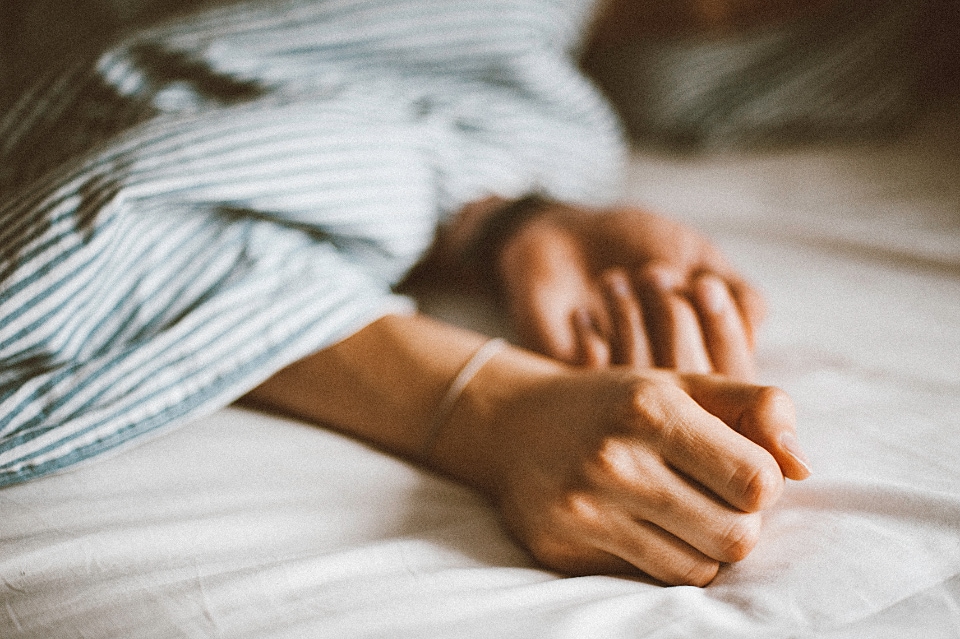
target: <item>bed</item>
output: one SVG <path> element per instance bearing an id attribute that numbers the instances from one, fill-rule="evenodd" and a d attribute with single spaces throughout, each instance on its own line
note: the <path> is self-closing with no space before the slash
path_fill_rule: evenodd
<path id="1" fill-rule="evenodd" d="M 624 199 L 683 217 L 708 232 L 766 292 L 771 313 L 759 340 L 760 378 L 787 389 L 797 404 L 801 438 L 815 468 L 813 479 L 787 486 L 783 499 L 765 518 L 761 541 L 746 561 L 724 567 L 708 588 L 664 587 L 643 580 L 604 576 L 569 578 L 539 569 L 499 526 L 495 512 L 472 491 L 334 432 L 233 406 L 121 453 L 51 476 L 0 490 L 0 637 L 7 639 L 177 637 L 273 638 L 326 637 L 845 637 L 960 637 L 960 119 L 957 108 L 936 112 L 900 141 L 746 153 L 718 152 L 689 158 L 637 151 Z M 505 333 L 496 305 L 485 299 L 437 289 L 420 293 L 426 311 L 490 333 Z"/>

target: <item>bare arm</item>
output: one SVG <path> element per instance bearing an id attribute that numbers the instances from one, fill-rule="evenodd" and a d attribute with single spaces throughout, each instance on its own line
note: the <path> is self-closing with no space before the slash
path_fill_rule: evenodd
<path id="1" fill-rule="evenodd" d="M 782 392 L 710 376 L 680 375 L 661 371 L 639 372 L 620 367 L 597 370 L 575 369 L 520 349 L 506 348 L 489 361 L 466 387 L 429 454 L 423 452 L 434 411 L 452 379 L 484 341 L 482 336 L 415 315 L 384 318 L 344 341 L 286 368 L 250 394 L 251 401 L 311 421 L 330 425 L 451 476 L 487 494 L 500 511 L 507 528 L 546 566 L 569 573 L 644 572 L 668 583 L 707 584 L 722 562 L 742 559 L 758 540 L 759 512 L 778 500 L 784 476 L 801 480 L 809 472 L 789 451 L 795 426 L 789 401 Z"/>
<path id="2" fill-rule="evenodd" d="M 403 457 L 424 463 L 488 493 L 494 492 L 493 482 L 472 459 L 455 454 L 437 455 L 425 460 L 423 453 L 437 408 L 454 376 L 488 338 L 420 315 L 385 317 L 338 344 L 309 356 L 280 371 L 244 398 L 248 402 L 317 423 L 335 427 Z M 506 402 L 509 395 L 522 392 L 526 381 L 539 375 L 557 374 L 562 365 L 514 349 L 500 355 L 501 366 L 487 366 L 485 374 L 492 376 L 488 391 L 491 402 Z M 489 418 L 480 412 L 465 418 L 471 423 L 464 429 L 478 445 L 488 438 Z M 446 433 L 457 427 L 449 423 L 442 426 Z"/>

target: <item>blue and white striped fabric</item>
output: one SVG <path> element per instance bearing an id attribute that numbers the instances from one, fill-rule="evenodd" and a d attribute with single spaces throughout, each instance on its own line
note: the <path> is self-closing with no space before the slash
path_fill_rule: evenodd
<path id="1" fill-rule="evenodd" d="M 770 146 L 813 141 L 872 138 L 896 133 L 909 124 L 920 106 L 919 83 L 928 60 L 938 54 L 936 45 L 920 35 L 922 21 L 938 15 L 935 3 L 924 0 L 834 0 L 805 18 L 725 36 L 675 39 L 670 41 L 634 41 L 601 53 L 594 63 L 600 81 L 619 108 L 628 130 L 640 140 L 683 150 Z"/>
<path id="2" fill-rule="evenodd" d="M 44 475 L 223 406 L 286 365 L 341 338 L 388 312 L 406 312 L 411 304 L 390 289 L 428 247 L 436 227 L 466 202 L 492 194 L 513 197 L 536 188 L 564 200 L 608 199 L 625 155 L 617 124 L 609 109 L 569 59 L 591 7 L 579 0 L 323 0 L 289 0 L 222 6 L 134 34 L 103 55 L 38 88 L 7 115 L 0 133 L 0 486 Z"/>

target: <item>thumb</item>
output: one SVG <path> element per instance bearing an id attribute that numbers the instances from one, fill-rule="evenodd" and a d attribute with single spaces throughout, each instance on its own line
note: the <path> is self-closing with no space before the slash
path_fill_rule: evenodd
<path id="1" fill-rule="evenodd" d="M 792 400 L 782 389 L 770 386 L 760 386 L 739 382 L 715 375 L 682 375 L 687 393 L 703 408 L 723 421 L 732 428 L 769 452 L 778 463 L 784 476 L 794 480 L 806 479 L 812 472 L 806 456 L 800 446 L 796 433 L 796 416 Z"/>

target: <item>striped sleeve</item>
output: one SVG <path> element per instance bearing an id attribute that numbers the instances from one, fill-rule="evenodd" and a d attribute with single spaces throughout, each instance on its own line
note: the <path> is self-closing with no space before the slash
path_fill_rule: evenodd
<path id="1" fill-rule="evenodd" d="M 410 311 L 411 304 L 390 289 L 426 250 L 437 224 L 470 200 L 490 194 L 513 196 L 535 189 L 569 200 L 609 198 L 624 154 L 614 116 L 567 59 L 585 10 L 575 2 L 501 0 L 477 6 L 446 0 L 339 0 L 324 2 L 252 2 L 195 15 L 135 34 L 106 53 L 39 89 L 6 117 L 0 134 L 0 486 L 55 472 L 211 411 L 233 400 L 284 366 L 348 335 L 384 314 Z"/>

